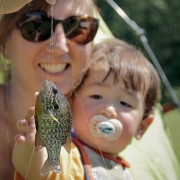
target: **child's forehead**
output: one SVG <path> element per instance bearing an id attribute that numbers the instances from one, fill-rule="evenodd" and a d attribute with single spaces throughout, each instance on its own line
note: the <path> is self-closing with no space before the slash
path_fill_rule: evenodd
<path id="1" fill-rule="evenodd" d="M 105 61 L 101 61 L 103 60 L 99 61 L 98 61 L 94 63 L 90 66 L 89 71 L 90 73 L 94 72 L 93 73 L 105 72 L 108 72 L 110 67 L 109 63 Z"/>
<path id="2" fill-rule="evenodd" d="M 106 66 L 97 66 L 99 65 L 95 66 L 94 67 L 89 69 L 88 74 L 88 75 L 85 80 L 85 84 L 90 83 L 102 83 L 104 79 L 109 71 L 109 68 Z"/>
<path id="3" fill-rule="evenodd" d="M 107 73 L 110 71 L 106 71 L 106 68 L 104 67 L 98 68 L 96 67 L 92 69 L 91 74 L 90 72 L 84 83 L 85 87 L 89 88 L 90 87 L 102 88 L 101 90 L 106 89 L 110 90 L 111 88 L 114 89 L 115 87 L 116 91 L 115 95 L 119 96 L 123 94 L 134 99 L 135 100 L 143 100 L 144 95 L 145 94 L 141 92 L 143 91 L 137 90 L 137 91 L 132 89 L 131 87 L 128 88 L 125 84 L 125 83 L 122 78 L 118 78 L 118 80 L 116 83 L 114 80 L 114 74 L 113 72 Z"/>
<path id="4" fill-rule="evenodd" d="M 104 61 L 99 61 L 95 63 L 94 63 L 89 67 L 88 74 L 89 77 L 94 76 L 100 76 L 100 75 L 104 76 L 104 74 L 107 74 L 109 72 L 110 68 L 109 63 L 105 62 L 107 61 L 102 62 Z"/>

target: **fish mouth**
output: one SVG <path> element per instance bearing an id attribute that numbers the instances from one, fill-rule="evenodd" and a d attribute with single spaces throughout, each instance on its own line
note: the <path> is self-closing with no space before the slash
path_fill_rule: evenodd
<path id="1" fill-rule="evenodd" d="M 55 74 L 57 74 L 62 72 L 66 70 L 66 69 L 71 65 L 66 63 L 62 64 L 58 64 L 46 63 L 42 63 L 37 65 L 44 71 L 48 73 Z"/>

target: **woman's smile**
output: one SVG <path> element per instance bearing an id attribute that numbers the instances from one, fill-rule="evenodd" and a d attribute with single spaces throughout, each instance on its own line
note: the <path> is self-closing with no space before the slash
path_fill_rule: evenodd
<path id="1" fill-rule="evenodd" d="M 59 64 L 61 63 L 56 64 L 58 63 L 42 63 L 38 64 L 39 66 L 44 72 L 49 73 L 53 75 L 54 75 L 64 72 L 66 69 L 67 71 L 68 66 L 69 67 L 71 66 L 67 63 Z"/>

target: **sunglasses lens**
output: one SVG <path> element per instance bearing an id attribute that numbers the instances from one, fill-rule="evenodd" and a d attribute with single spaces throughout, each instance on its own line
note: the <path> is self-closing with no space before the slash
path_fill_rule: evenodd
<path id="1" fill-rule="evenodd" d="M 32 21 L 30 22 L 24 23 L 22 27 L 21 25 L 20 31 L 21 29 L 21 33 L 24 38 L 29 41 L 36 42 L 43 41 L 49 39 L 51 34 L 51 30 L 50 23 L 45 21 L 43 23 L 35 22 L 37 21 Z"/>
<path id="2" fill-rule="evenodd" d="M 27 40 L 32 41 L 35 39 L 36 34 L 36 30 L 35 26 L 36 26 L 34 22 L 27 22 L 29 23 L 25 23 L 21 28 L 21 33 L 23 37 Z"/>
<path id="3" fill-rule="evenodd" d="M 43 41 L 49 39 L 51 35 L 51 23 L 47 21 L 44 21 L 41 25 L 40 24 L 38 29 L 39 31 L 39 41 Z"/>
<path id="4" fill-rule="evenodd" d="M 72 41 L 78 44 L 84 45 L 92 41 L 96 34 L 98 27 L 98 21 L 96 19 L 89 17 L 85 16 L 83 17 L 79 17 L 73 16 L 69 18 L 63 23 L 64 30 L 66 34 L 66 37 Z"/>
<path id="5" fill-rule="evenodd" d="M 94 18 L 86 16 L 72 16 L 64 20 L 55 20 L 54 18 L 53 31 L 54 31 L 58 23 L 61 23 L 64 29 L 65 34 L 68 39 L 77 44 L 84 45 L 92 41 L 96 34 L 98 27 L 98 20 Z M 51 18 L 47 16 L 44 12 L 32 12 L 32 15 L 30 12 L 27 17 L 23 21 L 16 25 L 20 30 L 23 37 L 27 40 L 33 42 L 37 42 L 44 41 L 50 38 L 51 34 Z"/>

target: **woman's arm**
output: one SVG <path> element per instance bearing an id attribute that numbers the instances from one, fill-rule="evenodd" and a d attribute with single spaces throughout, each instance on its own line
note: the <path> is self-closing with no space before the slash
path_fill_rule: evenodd
<path id="1" fill-rule="evenodd" d="M 17 123 L 17 129 L 19 130 L 19 134 L 18 134 L 14 137 L 16 142 L 13 149 L 13 153 L 12 158 L 13 164 L 16 170 L 17 171 L 26 179 L 36 179 L 40 180 L 45 178 L 45 176 L 41 176 L 40 173 L 41 169 L 44 164 L 44 163 L 47 158 L 47 153 L 45 148 L 43 148 L 39 150 L 35 150 L 35 138 L 36 130 L 34 116 L 35 110 L 35 106 L 31 106 L 28 110 L 26 114 L 25 119 L 19 120 Z M 36 92 L 35 97 L 36 98 L 37 97 L 37 93 Z"/>
<path id="2" fill-rule="evenodd" d="M 40 149 L 42 150 L 35 151 L 34 148 L 30 148 L 25 146 L 22 144 L 16 143 L 14 146 L 13 152 L 13 156 L 12 160 L 16 171 L 25 179 L 36 179 L 41 180 L 45 179 L 46 176 L 41 176 L 40 173 L 42 167 L 47 157 L 47 156 L 45 148 Z"/>

